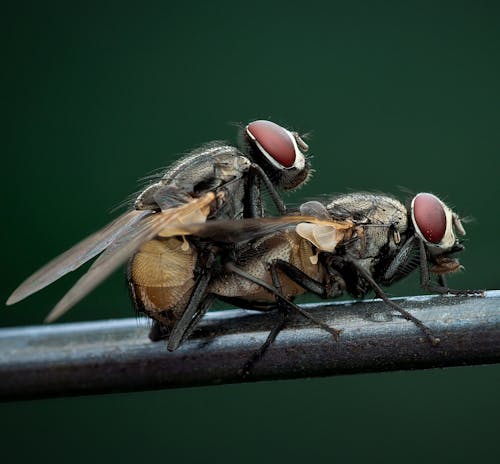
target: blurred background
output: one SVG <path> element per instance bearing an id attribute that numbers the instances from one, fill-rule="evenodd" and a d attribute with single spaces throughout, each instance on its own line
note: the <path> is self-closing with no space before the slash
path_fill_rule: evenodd
<path id="1" fill-rule="evenodd" d="M 405 199 L 405 190 L 435 192 L 461 215 L 475 219 L 467 224 L 467 249 L 460 258 L 466 270 L 449 280 L 457 288 L 500 288 L 497 267 L 499 253 L 500 47 L 500 8 L 497 2 L 211 2 L 84 2 L 80 4 L 51 2 L 11 3 L 0 19 L 3 179 L 0 187 L 5 209 L 1 233 L 2 302 L 29 273 L 114 217 L 112 209 L 140 187 L 137 180 L 208 140 L 220 139 L 236 142 L 236 124 L 266 117 L 308 135 L 316 173 L 307 186 L 285 198 L 290 204 L 330 193 L 363 190 L 389 193 Z M 14 462 L 134 462 L 138 460 L 178 462 L 232 462 L 328 460 L 347 462 L 447 462 L 492 461 L 500 452 L 498 433 L 500 366 L 491 366 L 420 372 L 406 372 L 37 401 L 0 405 L 2 454 Z M 63 320 L 74 321 L 134 316 L 120 271 L 73 309 Z M 0 313 L 0 326 L 38 324 L 76 278 L 73 274 L 40 293 Z M 392 295 L 421 294 L 416 274 L 388 291 Z"/>

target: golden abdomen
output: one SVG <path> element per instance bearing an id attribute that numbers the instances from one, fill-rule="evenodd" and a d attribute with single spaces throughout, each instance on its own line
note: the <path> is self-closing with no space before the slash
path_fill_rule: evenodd
<path id="1" fill-rule="evenodd" d="M 154 239 L 144 244 L 131 260 L 129 270 L 129 282 L 132 287 L 137 307 L 146 311 L 157 312 L 182 310 L 188 302 L 195 283 L 194 274 L 197 258 L 196 250 L 186 242 L 178 238 L 173 237 L 164 239 Z"/>
<path id="2" fill-rule="evenodd" d="M 317 260 L 315 260 L 311 244 L 297 235 L 294 231 L 288 231 L 258 240 L 254 248 L 260 250 L 256 253 L 253 248 L 246 254 L 239 256 L 236 264 L 246 272 L 267 283 L 273 285 L 272 277 L 270 271 L 270 264 L 279 259 L 289 263 L 316 280 L 323 281 L 323 268 L 317 264 Z M 275 300 L 275 296 L 260 286 L 234 273 L 226 273 L 211 284 L 211 291 L 217 295 L 232 298 L 238 298 L 253 301 L 271 302 Z M 291 299 L 305 292 L 304 288 L 293 281 L 281 271 L 277 271 L 284 296 Z"/>

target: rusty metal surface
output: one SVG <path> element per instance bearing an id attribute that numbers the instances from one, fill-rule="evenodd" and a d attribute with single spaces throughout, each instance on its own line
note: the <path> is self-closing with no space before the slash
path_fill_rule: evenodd
<path id="1" fill-rule="evenodd" d="M 397 299 L 403 306 L 428 325 L 441 340 L 439 346 L 432 346 L 416 327 L 399 316 L 378 300 L 367 302 L 335 302 L 305 305 L 316 317 L 344 331 L 337 343 L 331 336 L 299 316 L 293 316 L 263 358 L 255 365 L 249 378 L 242 378 L 241 367 L 264 341 L 275 320 L 274 315 L 242 310 L 234 310 L 209 313 L 191 338 L 174 353 L 167 352 L 165 342 L 149 342 L 147 323 L 136 319 L 127 319 L 0 329 L 0 399 L 4 400 L 131 391 L 276 379 L 282 379 L 382 371 L 496 363 L 500 361 L 500 291 L 488 291 L 485 297 L 422 296 Z"/>

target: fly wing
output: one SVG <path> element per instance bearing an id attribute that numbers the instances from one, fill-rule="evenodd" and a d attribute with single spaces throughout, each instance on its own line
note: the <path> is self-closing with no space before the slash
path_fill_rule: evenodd
<path id="1" fill-rule="evenodd" d="M 52 322 L 66 312 L 110 275 L 115 270 L 124 263 L 146 242 L 159 235 L 165 237 L 183 235 L 184 223 L 188 221 L 206 219 L 209 211 L 209 205 L 217 198 L 214 193 L 210 192 L 182 206 L 165 211 L 150 214 L 142 219 L 134 228 L 126 233 L 118 234 L 110 248 L 98 258 L 89 269 L 75 284 L 57 304 L 46 318 L 45 322 Z"/>
<path id="2" fill-rule="evenodd" d="M 352 223 L 322 219 L 314 216 L 290 215 L 291 216 L 274 217 L 211 221 L 201 224 L 197 223 L 189 224 L 182 228 L 181 235 L 192 235 L 209 239 L 215 242 L 222 243 L 238 243 L 258 239 L 264 236 L 277 232 L 283 231 L 294 227 L 301 223 L 308 223 L 320 226 L 324 226 L 341 230 L 352 228 Z"/>
<path id="3" fill-rule="evenodd" d="M 301 216 L 281 217 L 255 218 L 232 220 L 221 220 L 211 221 L 201 224 L 188 224 L 182 230 L 182 235 L 193 235 L 198 237 L 205 238 L 217 243 L 239 243 L 259 238 L 263 236 L 289 228 L 305 219 Z"/>
<path id="4" fill-rule="evenodd" d="M 327 209 L 325 205 L 318 201 L 310 201 L 303 203 L 300 207 L 300 213 L 304 216 L 312 216 L 318 218 L 318 219 L 329 220 L 332 218 Z"/>
<path id="5" fill-rule="evenodd" d="M 11 305 L 22 300 L 32 294 L 42 289 L 68 273 L 76 269 L 100 253 L 110 245 L 115 239 L 119 235 L 131 229 L 146 215 L 150 213 L 149 211 L 141 211 L 133 210 L 122 215 L 102 229 L 91 235 L 51 261 L 36 272 L 23 282 L 11 295 L 5 304 Z"/>

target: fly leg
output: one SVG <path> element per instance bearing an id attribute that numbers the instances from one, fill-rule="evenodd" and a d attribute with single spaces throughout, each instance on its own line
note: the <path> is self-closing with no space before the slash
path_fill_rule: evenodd
<path id="1" fill-rule="evenodd" d="M 181 317 L 175 324 L 171 332 L 168 341 L 167 348 L 170 352 L 176 350 L 189 336 L 196 327 L 198 323 L 208 310 L 214 298 L 213 294 L 207 293 L 207 289 L 212 277 L 212 267 L 214 263 L 216 254 L 214 249 L 211 248 L 208 252 L 208 256 L 204 264 L 204 269 L 201 276 L 198 280 L 191 296 L 188 304 Z"/>
<path id="2" fill-rule="evenodd" d="M 285 273 L 292 280 L 311 292 L 315 293 L 324 298 L 327 298 L 340 295 L 336 290 L 335 296 L 332 291 L 333 287 L 328 287 L 313 279 L 296 267 L 285 261 L 279 260 L 275 260 L 270 267 L 270 271 L 274 287 L 281 294 L 283 294 L 280 280 L 278 274 L 278 269 Z M 290 301 L 276 297 L 278 308 L 278 315 L 280 316 L 276 324 L 271 331 L 263 345 L 253 354 L 251 358 L 244 367 L 244 374 L 248 375 L 253 365 L 262 358 L 264 354 L 276 338 L 285 325 L 290 311 Z M 333 329 L 334 333 L 330 330 L 328 330 L 334 337 L 337 341 L 341 330 Z"/>
<path id="3" fill-rule="evenodd" d="M 288 318 L 289 313 L 289 309 L 287 305 L 282 302 L 284 301 L 276 296 L 277 308 L 277 314 L 278 318 L 274 326 L 269 333 L 267 338 L 257 351 L 255 351 L 245 364 L 242 370 L 243 377 L 247 377 L 249 376 L 254 365 L 262 358 L 269 347 L 275 340 L 278 335 L 284 327 Z M 282 288 L 275 267 L 271 266 L 270 270 L 274 288 L 282 295 Z"/>
<path id="4" fill-rule="evenodd" d="M 345 282 L 338 272 L 336 271 L 327 264 L 326 267 L 329 278 L 325 284 L 312 278 L 298 268 L 286 261 L 278 259 L 274 261 L 272 268 L 279 270 L 296 283 L 306 290 L 324 299 L 334 298 L 342 295 L 346 287 Z"/>
<path id="5" fill-rule="evenodd" d="M 252 368 L 256 362 L 260 360 L 285 325 L 290 310 L 294 310 L 320 327 L 328 332 L 337 340 L 339 335 L 340 331 L 330 327 L 291 301 L 282 294 L 281 286 L 275 265 L 271 263 L 270 270 L 274 285 L 271 285 L 239 268 L 232 262 L 226 264 L 226 269 L 264 288 L 273 294 L 277 300 L 279 319 L 269 334 L 266 340 L 257 351 L 253 353 L 250 359 L 246 362 L 241 371 L 244 378 L 249 376 Z"/>
<path id="6" fill-rule="evenodd" d="M 288 310 L 282 308 L 280 304 L 278 303 L 277 319 L 275 324 L 264 343 L 254 352 L 244 365 L 241 371 L 242 377 L 246 378 L 250 376 L 253 366 L 262 358 L 269 347 L 274 341 L 278 335 L 285 326 L 286 322 L 288 318 Z"/>
<path id="7" fill-rule="evenodd" d="M 186 309 L 178 323 L 179 327 L 179 335 L 176 333 L 174 338 L 174 334 L 175 326 L 168 341 L 167 349 L 172 352 L 179 347 L 192 333 L 196 328 L 203 317 L 209 309 L 215 297 L 215 295 L 208 293 L 208 294 L 203 291 L 196 295 L 194 294 L 190 301 L 190 303 Z M 192 318 L 188 318 L 190 314 Z"/>
<path id="8" fill-rule="evenodd" d="M 371 286 L 377 296 L 381 298 L 384 302 L 399 312 L 406 319 L 414 323 L 426 336 L 431 343 L 434 346 L 440 343 L 440 339 L 432 334 L 432 331 L 421 321 L 398 304 L 391 300 L 389 298 L 382 289 L 375 281 L 369 272 L 353 257 L 349 257 L 348 260 Z"/>
<path id="9" fill-rule="evenodd" d="M 420 282 L 422 287 L 427 291 L 442 294 L 451 294 L 461 296 L 475 295 L 484 296 L 484 290 L 472 290 L 468 289 L 464 290 L 451 289 L 446 284 L 445 278 L 442 274 L 438 275 L 438 282 L 436 283 L 431 282 L 428 261 L 425 246 L 422 240 L 419 240 L 420 268 Z"/>
<path id="10" fill-rule="evenodd" d="M 167 349 L 172 352 L 179 347 L 189 336 L 194 330 L 201 319 L 208 310 L 215 296 L 207 292 L 207 289 L 212 277 L 212 269 L 215 259 L 216 253 L 214 248 L 210 247 L 206 252 L 204 258 L 198 259 L 197 270 L 200 274 L 196 281 L 188 302 L 185 307 L 180 306 L 179 308 L 182 312 L 181 316 L 179 320 L 175 314 L 179 311 L 166 311 L 152 310 L 145 307 L 142 301 L 136 294 L 130 275 L 130 267 L 128 271 L 129 290 L 137 312 L 147 315 L 153 322 L 149 335 L 150 339 L 155 342 L 167 338 Z"/>
<path id="11" fill-rule="evenodd" d="M 247 197 L 248 199 L 245 206 L 246 211 L 245 213 L 245 217 L 262 217 L 263 215 L 261 196 L 259 180 L 263 182 L 271 197 L 280 215 L 284 215 L 286 212 L 286 207 L 274 185 L 261 167 L 257 163 L 252 163 L 249 170 L 247 187 L 249 190 Z"/>
<path id="12" fill-rule="evenodd" d="M 153 319 L 151 329 L 150 327 L 149 337 L 151 341 L 156 342 L 164 339 L 168 337 L 168 334 L 169 330 L 165 328 L 165 324 L 161 321 L 159 321 L 155 319 Z M 149 314 L 147 315 L 152 318 L 153 318 L 153 316 Z"/>
<path id="13" fill-rule="evenodd" d="M 340 332 L 340 331 L 329 326 L 314 316 L 310 313 L 294 303 L 287 298 L 273 286 L 262 280 L 246 272 L 239 268 L 233 263 L 226 263 L 226 269 L 266 289 L 291 310 L 295 311 L 318 326 L 332 335 L 337 340 Z"/>

